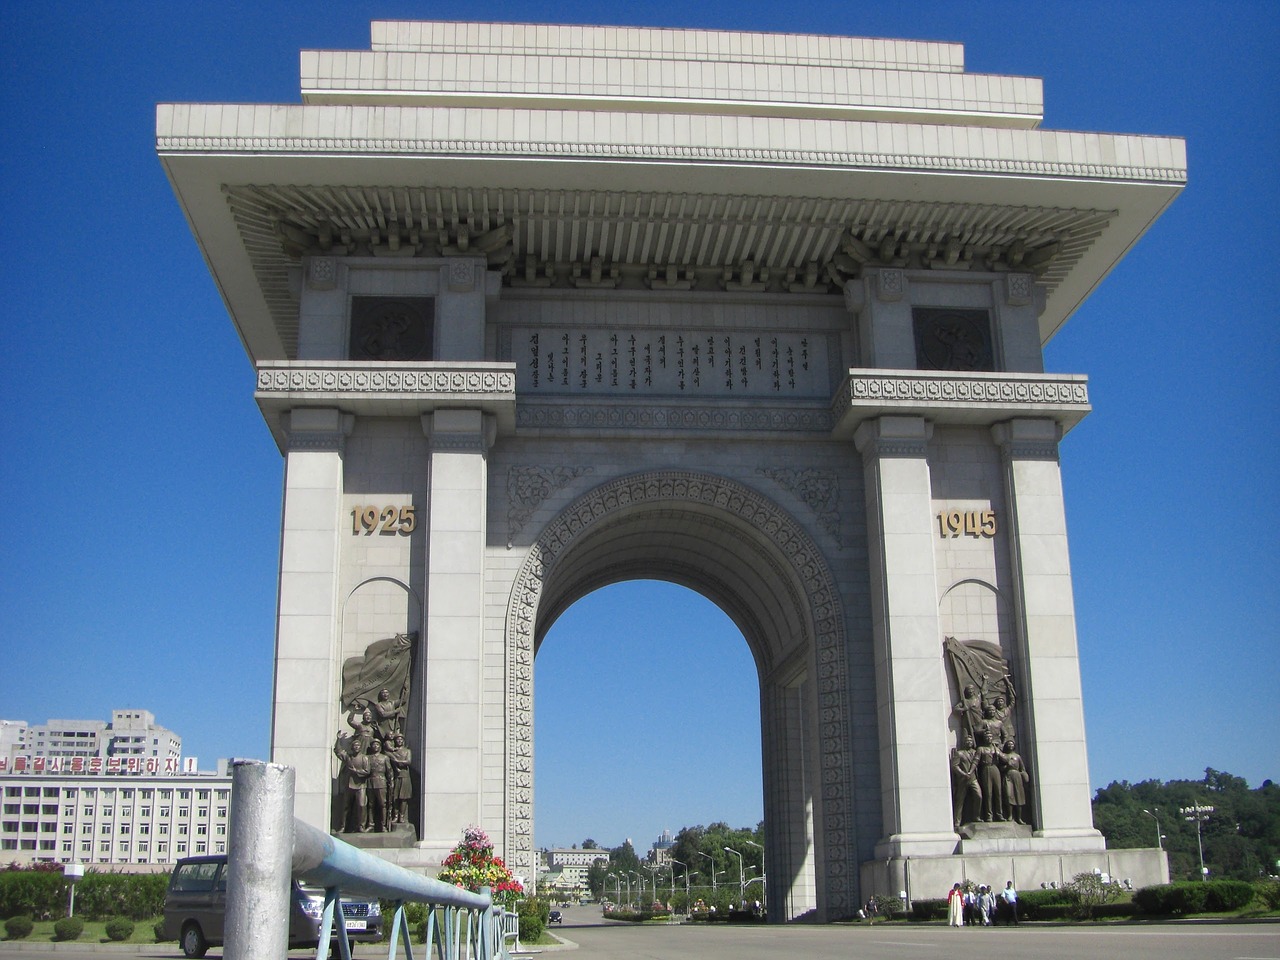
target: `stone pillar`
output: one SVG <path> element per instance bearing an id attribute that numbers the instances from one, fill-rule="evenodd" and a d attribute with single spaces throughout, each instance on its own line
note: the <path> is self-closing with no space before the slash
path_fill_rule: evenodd
<path id="1" fill-rule="evenodd" d="M 355 419 L 335 409 L 310 408 L 290 411 L 288 421 L 279 584 L 271 746 L 271 760 L 296 768 L 295 811 L 298 817 L 319 829 L 329 830 L 332 786 L 332 738 L 338 728 L 336 698 L 338 683 L 338 583 L 344 443 Z"/>
<path id="2" fill-rule="evenodd" d="M 422 424 L 431 444 L 426 586 L 425 677 L 422 722 L 423 845 L 443 852 L 454 845 L 467 825 L 478 824 L 496 835 L 504 823 L 500 805 L 497 818 L 482 807 L 483 644 L 484 550 L 486 541 L 487 451 L 494 438 L 496 423 L 478 410 L 440 410 L 423 416 Z M 501 708 L 501 697 L 491 707 Z"/>
<path id="3" fill-rule="evenodd" d="M 1102 837 L 1093 827 L 1070 567 L 1058 454 L 1059 428 L 1055 420 L 1017 419 L 993 426 L 992 433 L 1002 452 L 1009 513 L 1009 538 L 1019 633 L 1021 713 L 1029 739 L 1018 747 L 1031 771 L 1036 835 L 1054 839 L 1079 838 L 1078 847 L 1103 849 Z"/>
<path id="4" fill-rule="evenodd" d="M 932 426 L 920 417 L 887 416 L 861 424 L 854 437 L 864 463 L 870 557 L 873 636 L 875 651 L 884 837 L 876 847 L 876 858 L 952 854 L 958 839 L 952 828 L 947 732 L 948 693 L 942 655 L 935 566 L 931 490 L 926 448 Z"/>

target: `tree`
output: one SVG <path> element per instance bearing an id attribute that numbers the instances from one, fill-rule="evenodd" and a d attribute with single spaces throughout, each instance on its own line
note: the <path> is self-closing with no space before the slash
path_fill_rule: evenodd
<path id="1" fill-rule="evenodd" d="M 1100 874 L 1089 872 L 1077 874 L 1064 886 L 1072 904 L 1072 911 L 1078 919 L 1092 919 L 1096 908 L 1119 898 L 1121 891 L 1119 884 L 1110 880 L 1105 882 Z"/>
<path id="2" fill-rule="evenodd" d="M 593 839 L 588 838 L 582 842 L 581 849 L 588 850 L 600 849 L 599 844 Z"/>
<path id="3" fill-rule="evenodd" d="M 1161 842 L 1169 858 L 1171 879 L 1195 879 L 1199 877 L 1200 857 L 1195 824 L 1184 819 L 1179 808 L 1196 805 L 1214 806 L 1214 813 L 1201 824 L 1205 864 L 1213 878 L 1253 880 L 1269 872 L 1280 857 L 1280 787 L 1270 781 L 1251 791 L 1245 779 L 1208 767 L 1202 781 L 1144 781 L 1135 785 L 1123 780 L 1097 790 L 1093 802 L 1094 823 L 1112 848 L 1151 848 Z"/>

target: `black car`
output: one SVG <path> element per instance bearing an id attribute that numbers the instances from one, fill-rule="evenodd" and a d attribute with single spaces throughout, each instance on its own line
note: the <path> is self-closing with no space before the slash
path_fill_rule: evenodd
<path id="1" fill-rule="evenodd" d="M 549 914 L 549 923 L 561 923 L 563 918 L 561 910 L 551 910 Z"/>

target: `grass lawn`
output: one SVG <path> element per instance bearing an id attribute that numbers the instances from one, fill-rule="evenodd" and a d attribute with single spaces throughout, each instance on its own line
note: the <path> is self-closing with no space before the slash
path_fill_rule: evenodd
<path id="1" fill-rule="evenodd" d="M 127 942 L 153 944 L 157 942 L 154 930 L 155 925 L 161 918 L 157 916 L 147 920 L 134 921 L 134 931 L 132 936 Z M 86 920 L 80 937 L 74 942 L 89 943 L 110 942 L 105 934 L 106 921 L 96 921 Z M 56 921 L 36 921 L 32 933 L 25 940 L 29 942 L 51 942 L 55 940 L 54 925 Z"/>

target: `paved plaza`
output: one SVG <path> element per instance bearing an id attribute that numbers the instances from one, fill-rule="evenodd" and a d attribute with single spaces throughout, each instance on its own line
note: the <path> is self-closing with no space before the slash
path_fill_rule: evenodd
<path id="1" fill-rule="evenodd" d="M 801 960 L 978 960 L 1072 960 L 1092 958 L 1148 960 L 1280 960 L 1280 923 L 1232 923 L 1197 922 L 1127 925 L 1062 926 L 1027 924 L 1016 927 L 950 929 L 940 925 L 789 925 L 785 926 L 627 925 L 601 921 L 597 907 L 567 908 L 564 925 L 553 931 L 568 943 L 559 948 L 535 948 L 527 954 L 546 960 L 774 960 L 781 955 Z M 5 959 L 85 956 L 180 958 L 176 944 L 131 947 L 101 944 L 32 944 L 0 942 L 0 957 Z M 360 960 L 386 957 L 386 946 L 361 946 L 354 955 Z M 315 955 L 296 950 L 288 954 L 294 960 Z M 208 960 L 222 958 L 221 948 L 212 948 Z M 414 945 L 414 957 L 427 956 L 422 946 Z"/>

